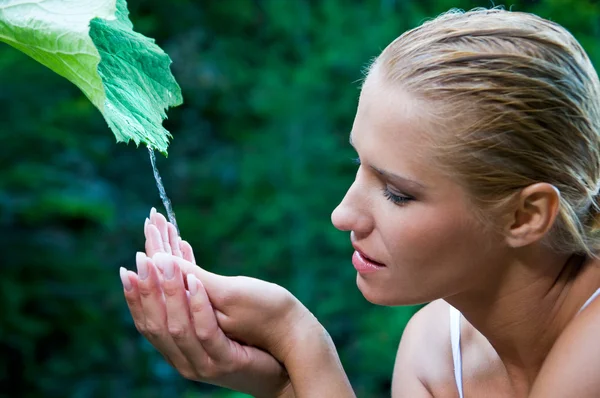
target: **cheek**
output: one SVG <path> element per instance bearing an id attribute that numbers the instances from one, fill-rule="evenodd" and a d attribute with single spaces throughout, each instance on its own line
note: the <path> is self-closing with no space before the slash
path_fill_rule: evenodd
<path id="1" fill-rule="evenodd" d="M 389 230 L 380 230 L 389 257 L 387 274 L 382 273 L 382 278 L 358 278 L 358 287 L 369 302 L 382 305 L 411 305 L 424 303 L 453 294 L 465 284 L 465 278 L 473 274 L 486 254 L 482 246 L 483 237 L 479 228 L 466 218 L 433 213 L 429 210 L 429 214 L 417 214 L 403 217 L 402 222 L 397 224 L 389 223 Z"/>
<path id="2" fill-rule="evenodd" d="M 468 256 L 475 246 L 479 244 L 478 240 L 482 238 L 481 234 L 482 230 L 468 214 L 451 209 L 439 211 L 431 211 L 431 209 L 423 209 L 423 211 L 406 212 L 401 222 L 396 225 L 392 233 L 382 232 L 382 236 L 388 236 L 386 244 L 394 262 L 407 265 L 420 265 L 433 264 L 431 259 L 444 260 L 459 257 Z"/>

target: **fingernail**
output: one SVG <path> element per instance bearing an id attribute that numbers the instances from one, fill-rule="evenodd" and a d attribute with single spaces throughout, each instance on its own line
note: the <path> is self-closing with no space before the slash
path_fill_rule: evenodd
<path id="1" fill-rule="evenodd" d="M 197 294 L 198 290 L 198 281 L 194 275 L 192 274 L 188 274 L 187 276 L 188 288 L 191 296 L 193 296 Z"/>
<path id="2" fill-rule="evenodd" d="M 119 273 L 120 271 L 120 276 L 124 289 L 129 292 L 130 291 L 132 290 L 132 286 L 131 282 L 128 277 L 127 272 L 127 271 L 124 267 L 120 267 Z"/>
<path id="3" fill-rule="evenodd" d="M 174 260 L 170 259 L 164 264 L 164 275 L 166 280 L 170 280 L 173 279 L 174 275 Z"/>
<path id="4" fill-rule="evenodd" d="M 152 260 L 154 264 L 164 274 L 164 265 L 168 262 L 169 262 L 170 258 L 163 258 L 169 255 L 163 252 L 156 252 L 152 258 Z"/>
<path id="5" fill-rule="evenodd" d="M 136 256 L 136 263 L 138 272 L 138 276 L 141 280 L 145 280 L 148 276 L 148 262 L 147 264 L 148 259 L 146 257 L 144 253 L 142 253 L 138 252 Z"/>
<path id="6" fill-rule="evenodd" d="M 154 207 L 152 207 L 150 213 L 150 217 L 151 217 L 155 214 L 156 214 L 157 211 L 156 210 Z"/>
<path id="7" fill-rule="evenodd" d="M 144 227 L 144 231 L 145 231 L 150 221 L 149 222 L 149 218 L 146 218 L 145 220 Z"/>

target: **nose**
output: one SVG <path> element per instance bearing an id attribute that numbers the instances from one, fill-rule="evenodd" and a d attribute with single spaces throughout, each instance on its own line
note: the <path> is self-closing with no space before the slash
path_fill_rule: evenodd
<path id="1" fill-rule="evenodd" d="M 358 236 L 363 235 L 367 235 L 372 231 L 374 223 L 369 211 L 366 198 L 362 198 L 356 180 L 349 189 L 339 205 L 333 211 L 331 215 L 331 221 L 336 228 L 342 231 L 351 231 Z"/>

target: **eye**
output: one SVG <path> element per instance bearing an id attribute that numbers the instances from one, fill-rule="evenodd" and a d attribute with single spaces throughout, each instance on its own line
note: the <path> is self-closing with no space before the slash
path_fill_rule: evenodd
<path id="1" fill-rule="evenodd" d="M 358 165 L 360 166 L 361 164 L 360 158 L 358 157 L 351 159 L 353 164 Z"/>
<path id="2" fill-rule="evenodd" d="M 413 199 L 411 198 L 406 196 L 398 195 L 390 191 L 388 187 L 387 186 L 383 188 L 383 193 L 385 197 L 393 203 L 397 205 L 403 205 Z"/>

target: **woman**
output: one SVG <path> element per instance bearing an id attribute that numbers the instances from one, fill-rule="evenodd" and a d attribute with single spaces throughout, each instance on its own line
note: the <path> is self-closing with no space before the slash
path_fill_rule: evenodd
<path id="1" fill-rule="evenodd" d="M 600 269 L 596 255 L 600 246 L 600 220 L 598 198 L 600 186 L 600 86 L 596 72 L 581 46 L 564 28 L 531 14 L 479 9 L 468 12 L 451 11 L 408 32 L 391 43 L 373 63 L 364 82 L 350 139 L 361 162 L 354 182 L 331 218 L 339 230 L 350 231 L 358 288 L 370 302 L 383 305 L 405 305 L 429 302 L 408 324 L 398 350 L 392 385 L 392 397 L 600 397 L 600 345 L 597 341 L 600 331 Z M 218 276 L 195 266 L 192 251 L 160 214 L 153 211 L 145 227 L 146 254 L 137 254 L 138 274 L 121 269 L 126 299 L 137 327 L 183 376 L 260 396 L 333 397 L 354 396 L 329 335 L 309 311 L 282 287 L 250 278 Z"/>

